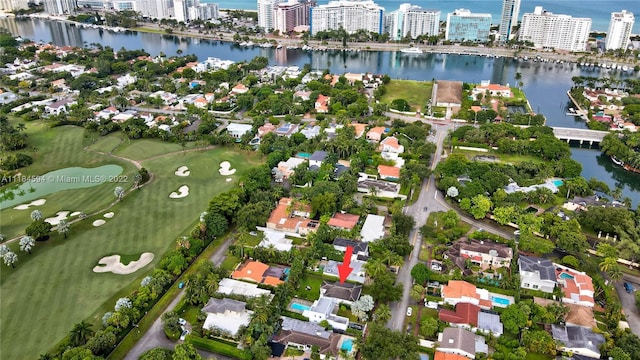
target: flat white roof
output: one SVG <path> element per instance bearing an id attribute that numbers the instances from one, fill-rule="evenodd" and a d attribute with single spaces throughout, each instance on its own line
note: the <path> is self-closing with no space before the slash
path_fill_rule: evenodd
<path id="1" fill-rule="evenodd" d="M 258 246 L 266 248 L 273 244 L 277 251 L 290 251 L 293 246 L 292 240 L 285 238 L 285 232 L 267 229 L 264 229 L 264 239 L 260 242 Z"/>
<path id="2" fill-rule="evenodd" d="M 271 292 L 267 290 L 258 288 L 257 284 L 253 284 L 228 278 L 223 278 L 219 283 L 218 292 L 223 294 L 230 295 L 241 295 L 249 297 L 256 297 L 260 296 L 265 295 L 271 296 Z"/>
<path id="3" fill-rule="evenodd" d="M 244 312 L 238 313 L 230 311 L 226 311 L 222 314 L 218 314 L 208 313 L 207 317 L 203 326 L 203 328 L 209 329 L 215 327 L 229 332 L 233 337 L 237 334 L 240 327 L 248 325 L 253 311 L 245 310 Z"/>
<path id="4" fill-rule="evenodd" d="M 383 237 L 384 235 L 384 222 L 385 218 L 383 216 L 368 214 L 366 219 L 362 227 L 361 233 L 362 241 L 367 242 L 374 241 Z"/>

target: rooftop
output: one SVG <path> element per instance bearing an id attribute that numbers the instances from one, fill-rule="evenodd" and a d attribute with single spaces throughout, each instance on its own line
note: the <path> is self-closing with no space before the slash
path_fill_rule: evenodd
<path id="1" fill-rule="evenodd" d="M 324 280 L 321 288 L 321 292 L 323 296 L 351 302 L 357 301 L 359 298 L 363 288 L 362 285 L 346 282 L 341 284 L 338 282 L 331 282 Z"/>
<path id="2" fill-rule="evenodd" d="M 531 257 L 523 255 L 518 256 L 519 271 L 521 272 L 525 271 L 534 273 L 538 273 L 541 280 L 550 280 L 556 282 L 555 266 L 550 260 L 546 259 Z"/>

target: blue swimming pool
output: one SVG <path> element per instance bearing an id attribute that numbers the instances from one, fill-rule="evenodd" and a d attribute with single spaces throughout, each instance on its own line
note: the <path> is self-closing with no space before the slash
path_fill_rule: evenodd
<path id="1" fill-rule="evenodd" d="M 564 272 L 559 275 L 559 277 L 562 279 L 574 279 L 574 276 L 570 275 L 571 274 L 565 273 Z"/>
<path id="2" fill-rule="evenodd" d="M 304 152 L 300 152 L 295 155 L 300 158 L 308 159 L 310 158 L 312 154 L 310 153 Z"/>
<path id="3" fill-rule="evenodd" d="M 353 347 L 353 342 L 351 339 L 348 339 L 344 340 L 341 346 L 341 350 L 345 350 L 349 352 L 351 352 Z"/>
<path id="4" fill-rule="evenodd" d="M 510 299 L 504 298 L 493 296 L 490 297 L 492 303 L 499 305 L 497 306 L 503 306 L 505 307 L 511 304 Z"/>
<path id="5" fill-rule="evenodd" d="M 553 180 L 552 183 L 557 187 L 559 187 L 563 185 L 563 180 L 559 179 L 555 179 L 557 180 Z"/>
<path id="6" fill-rule="evenodd" d="M 297 303 L 292 303 L 291 306 L 291 308 L 296 310 L 301 311 L 309 310 L 310 308 L 310 306 L 305 305 Z"/>

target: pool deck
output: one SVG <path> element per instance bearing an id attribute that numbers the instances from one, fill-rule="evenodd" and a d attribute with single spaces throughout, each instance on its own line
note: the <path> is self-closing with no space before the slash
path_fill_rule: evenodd
<path id="1" fill-rule="evenodd" d="M 489 298 L 491 299 L 492 297 L 501 298 L 509 300 L 509 304 L 507 305 L 498 303 L 493 301 L 492 302 L 493 306 L 496 307 L 506 308 L 508 305 L 513 304 L 515 303 L 515 300 L 513 296 L 511 296 L 489 292 Z"/>
<path id="2" fill-rule="evenodd" d="M 287 310 L 297 313 L 302 314 L 303 314 L 303 310 L 296 309 L 292 307 L 292 304 L 296 303 L 302 305 L 309 306 L 310 308 L 313 303 L 313 302 L 298 298 L 293 298 L 289 304 L 288 303 Z"/>

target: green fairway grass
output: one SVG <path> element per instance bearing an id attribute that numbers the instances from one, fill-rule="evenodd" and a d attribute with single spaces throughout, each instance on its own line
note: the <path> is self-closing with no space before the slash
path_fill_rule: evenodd
<path id="1" fill-rule="evenodd" d="M 53 231 L 50 240 L 37 243 L 32 254 L 16 251 L 19 257 L 15 270 L 1 264 L 0 279 L 0 312 L 2 316 L 0 345 L 3 359 L 32 359 L 47 351 L 66 335 L 74 324 L 87 319 L 98 329 L 103 313 L 112 309 L 116 298 L 127 294 L 138 285 L 141 278 L 155 266 L 166 251 L 174 246 L 176 238 L 190 231 L 213 195 L 237 185 L 239 177 L 248 169 L 259 162 L 255 154 L 224 148 L 183 153 L 179 144 L 167 144 L 152 140 L 143 140 L 141 146 L 132 141 L 118 156 L 135 155 L 140 159 L 157 156 L 141 163 L 154 175 L 153 180 L 138 190 L 134 190 L 111 208 L 72 224 L 67 239 Z M 96 142 L 85 151 L 81 145 L 90 143 L 84 129 L 70 126 L 50 129 L 29 124 L 30 142 L 38 142 L 38 160 L 24 171 L 37 174 L 67 166 L 95 166 L 106 163 L 116 163 L 127 168 L 126 173 L 133 174 L 134 166 L 128 162 L 97 155 L 91 148 L 107 149 L 116 143 L 114 135 Z M 109 206 L 115 199 L 113 192 L 114 184 L 104 184 L 93 188 L 65 191 L 46 196 L 47 203 L 40 207 L 46 218 L 61 210 L 76 211 L 97 210 Z M 103 256 L 114 254 L 129 257 L 143 252 L 152 252 L 155 256 L 153 263 L 130 275 L 117 275 L 110 273 L 93 274 L 92 269 Z M 9 209 L 1 212 L 2 232 L 20 233 L 30 221 L 29 210 L 20 211 Z M 237 171 L 228 183 L 218 172 L 220 161 L 229 161 Z M 181 199 L 170 199 L 168 195 L 182 185 L 190 186 L 190 195 Z M 189 166 L 192 175 L 178 178 L 173 172 L 182 165 Z M 106 222 L 102 227 L 93 227 L 92 221 L 103 218 Z M 106 211 L 113 211 L 116 215 L 110 219 L 102 217 Z M 17 250 L 17 243 L 11 243 L 10 248 Z M 168 152 L 179 151 L 162 156 L 162 151 Z"/>
<path id="2" fill-rule="evenodd" d="M 419 111 L 426 112 L 425 108 L 427 101 L 431 99 L 433 85 L 431 82 L 407 80 L 396 80 L 392 80 L 385 86 L 387 90 L 385 94 L 381 99 L 381 103 L 391 104 L 392 101 L 399 98 L 404 99 L 408 102 L 411 107 L 412 111 Z"/>

